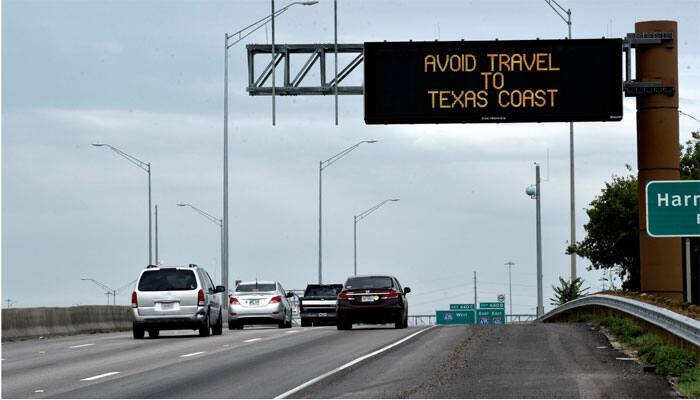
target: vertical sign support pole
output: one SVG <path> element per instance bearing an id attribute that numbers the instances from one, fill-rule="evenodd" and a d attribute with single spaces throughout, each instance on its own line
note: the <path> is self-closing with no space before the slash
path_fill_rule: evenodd
<path id="1" fill-rule="evenodd" d="M 536 313 L 538 318 L 544 316 L 543 299 L 542 274 L 542 257 L 541 234 L 541 195 L 540 172 L 540 166 L 536 164 L 536 238 L 537 242 L 536 246 L 537 252 L 537 311 Z"/>
<path id="2" fill-rule="evenodd" d="M 476 271 L 474 271 L 474 299 L 475 309 L 478 309 L 477 296 L 477 294 Z"/>
<path id="3" fill-rule="evenodd" d="M 685 301 L 692 304 L 692 276 L 691 269 L 692 271 L 691 252 L 691 241 L 689 237 L 684 238 L 685 262 L 685 280 L 686 286 L 685 297 Z"/>
<path id="4" fill-rule="evenodd" d="M 642 292 L 655 293 L 679 300 L 683 298 L 682 247 L 680 238 L 652 238 L 646 232 L 646 199 L 645 190 L 648 182 L 654 180 L 678 180 L 680 176 L 678 105 L 678 86 L 677 25 L 676 21 L 647 21 L 635 23 L 635 32 L 673 32 L 673 39 L 657 44 L 641 45 L 636 47 L 635 60 L 637 80 L 643 82 L 660 81 L 665 85 L 674 86 L 674 96 L 656 95 L 637 97 L 637 113 L 636 117 L 637 133 L 639 219 L 640 257 L 640 283 Z"/>

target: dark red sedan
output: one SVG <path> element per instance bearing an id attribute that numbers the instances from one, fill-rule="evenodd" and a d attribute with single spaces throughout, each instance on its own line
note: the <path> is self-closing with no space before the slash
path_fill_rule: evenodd
<path id="1" fill-rule="evenodd" d="M 348 278 L 342 290 L 338 295 L 337 308 L 337 330 L 345 330 L 352 329 L 352 323 L 380 324 L 393 323 L 396 329 L 408 327 L 408 305 L 405 295 L 411 291 L 409 287 L 402 288 L 398 280 L 394 276 L 376 275 L 370 276 L 357 276 Z"/>

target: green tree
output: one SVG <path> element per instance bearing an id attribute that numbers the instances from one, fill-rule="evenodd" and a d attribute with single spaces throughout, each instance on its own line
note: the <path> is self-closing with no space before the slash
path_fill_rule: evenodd
<path id="1" fill-rule="evenodd" d="M 687 141 L 685 148 L 681 147 L 681 158 L 680 162 L 681 168 L 680 172 L 681 176 L 681 179 L 690 180 L 700 180 L 700 131 L 691 132 L 692 139 Z"/>
<path id="2" fill-rule="evenodd" d="M 552 286 L 554 293 L 554 297 L 550 299 L 551 305 L 560 306 L 570 301 L 586 295 L 589 288 L 581 289 L 583 282 L 582 278 L 578 277 L 572 281 L 562 279 L 564 278 L 559 277 L 560 285 L 559 287 Z"/>
<path id="3" fill-rule="evenodd" d="M 592 263 L 587 269 L 615 270 L 623 283 L 623 289 L 634 291 L 639 291 L 640 287 L 639 276 L 639 227 L 638 218 L 637 179 L 633 174 L 622 177 L 612 175 L 612 182 L 606 183 L 599 196 L 594 199 L 586 211 L 590 220 L 584 227 L 587 233 L 586 238 L 567 249 L 567 253 L 573 253 L 586 258 Z M 627 169 L 631 171 L 629 164 Z"/>
<path id="4" fill-rule="evenodd" d="M 623 282 L 622 289 L 633 291 L 640 291 L 639 240 L 637 177 L 631 174 L 632 168 L 627 164 L 629 175 L 621 177 L 613 175 L 612 182 L 606 183 L 599 196 L 594 199 L 587 210 L 589 221 L 584 227 L 587 233 L 586 239 L 567 247 L 567 254 L 573 253 L 588 259 L 592 264 L 587 268 L 615 271 Z M 700 180 L 700 131 L 695 131 L 685 145 L 680 146 L 681 179 Z"/>

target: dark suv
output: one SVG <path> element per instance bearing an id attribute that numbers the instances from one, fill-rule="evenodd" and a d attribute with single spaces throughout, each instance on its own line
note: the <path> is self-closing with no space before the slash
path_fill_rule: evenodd
<path id="1" fill-rule="evenodd" d="M 405 295 L 411 291 L 409 287 L 402 288 L 397 279 L 392 276 L 384 276 L 375 275 L 371 276 L 356 276 L 347 279 L 343 289 L 338 295 L 337 310 L 337 330 L 346 330 L 351 329 L 353 323 L 363 323 L 374 324 L 393 323 L 395 328 L 406 328 L 408 324 L 408 305 Z"/>

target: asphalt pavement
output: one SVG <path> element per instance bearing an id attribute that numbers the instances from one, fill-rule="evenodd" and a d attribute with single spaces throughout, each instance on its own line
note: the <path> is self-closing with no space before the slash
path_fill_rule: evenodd
<path id="1" fill-rule="evenodd" d="M 601 334 L 582 324 L 525 324 L 502 326 L 468 326 L 414 327 L 398 330 L 385 327 L 369 327 L 338 332 L 334 327 L 295 328 L 290 329 L 256 328 L 234 331 L 225 330 L 224 335 L 201 338 L 188 331 L 164 332 L 156 339 L 133 340 L 130 332 L 75 336 L 2 343 L 2 398 L 272 398 L 282 395 L 291 398 L 328 398 L 347 397 L 377 398 L 572 397 L 662 398 L 675 396 L 664 378 L 643 371 L 634 361 L 618 360 L 626 356 L 612 349 Z"/>

